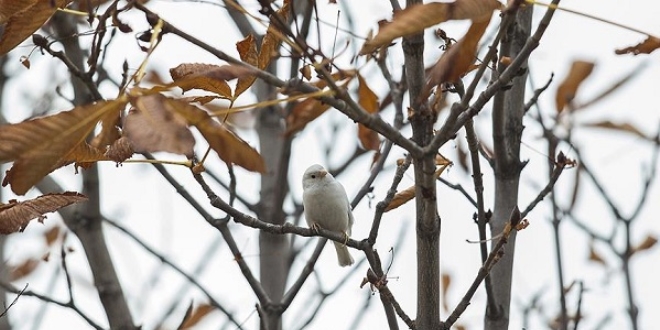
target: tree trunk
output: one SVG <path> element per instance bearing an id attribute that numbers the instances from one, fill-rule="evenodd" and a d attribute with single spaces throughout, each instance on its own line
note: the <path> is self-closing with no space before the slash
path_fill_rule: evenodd
<path id="1" fill-rule="evenodd" d="M 107 316 L 110 328 L 115 329 L 135 329 L 129 309 L 107 247 L 102 229 L 102 216 L 100 210 L 99 174 L 97 164 L 82 172 L 83 180 L 82 192 L 90 199 L 79 206 L 73 217 L 65 217 L 64 222 L 78 237 L 85 251 L 99 296 Z M 66 54 L 71 61 L 82 71 L 85 66 L 84 55 L 77 38 L 71 36 L 77 35 L 77 27 L 73 16 L 62 13 L 56 13 L 52 19 L 53 27 L 62 42 Z M 87 104 L 95 100 L 92 94 L 79 78 L 72 75 L 71 80 L 74 93 L 74 105 L 80 105 Z"/>
<path id="2" fill-rule="evenodd" d="M 284 224 L 286 217 L 283 209 L 284 199 L 289 191 L 288 173 L 291 150 L 291 139 L 284 137 L 285 130 L 283 109 L 278 105 L 262 109 L 258 112 L 256 128 L 259 139 L 259 144 L 261 155 L 268 166 L 267 172 L 261 176 L 261 188 L 258 212 L 259 218 L 271 223 L 280 225 Z M 259 249 L 261 253 L 259 258 L 260 280 L 264 289 L 273 303 L 277 304 L 281 302 L 289 273 L 290 259 L 290 246 L 289 235 L 272 234 L 263 231 L 259 232 Z M 266 307 L 263 321 L 266 325 L 268 330 L 282 330 L 282 310 L 270 310 Z M 274 88 L 258 80 L 255 85 L 258 101 L 265 101 L 275 94 Z M 274 64 L 268 71 L 275 72 Z"/>
<path id="3" fill-rule="evenodd" d="M 521 139 L 523 128 L 522 120 L 524 116 L 525 90 L 527 74 L 527 64 L 522 67 L 520 75 L 513 79 L 511 88 L 500 91 L 495 95 L 493 109 L 494 170 L 495 178 L 495 202 L 493 215 L 490 221 L 491 236 L 499 235 L 508 221 L 512 211 L 518 204 L 518 193 L 520 174 L 524 165 L 519 158 Z M 504 250 L 504 256 L 493 268 L 490 275 L 493 282 L 493 288 L 494 300 L 497 305 L 497 310 L 487 310 L 485 320 L 485 330 L 508 330 L 510 310 L 513 265 L 516 235 L 514 230 Z M 528 6 L 518 11 L 515 21 L 510 25 L 500 46 L 500 56 L 515 58 L 529 37 L 531 29 L 532 6 Z M 500 62 L 498 72 L 503 72 L 507 65 Z M 492 241 L 493 247 L 497 241 Z"/>
<path id="4" fill-rule="evenodd" d="M 433 175 L 435 171 L 435 153 L 413 158 L 416 192 L 416 207 L 417 281 L 417 313 L 415 324 L 418 329 L 440 329 L 440 307 L 439 292 L 440 288 L 439 257 L 440 221 L 437 210 L 436 182 Z M 433 125 L 438 117 L 418 98 L 425 81 L 423 56 L 424 48 L 424 39 L 423 32 L 403 38 L 403 46 L 407 82 L 408 82 L 412 113 L 409 118 L 413 132 L 412 140 L 422 147 L 428 145 L 433 137 Z M 406 7 L 424 2 L 420 0 L 407 0 Z"/>

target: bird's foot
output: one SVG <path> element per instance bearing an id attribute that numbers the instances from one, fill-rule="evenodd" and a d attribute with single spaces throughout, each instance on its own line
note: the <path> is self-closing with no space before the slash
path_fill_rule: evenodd
<path id="1" fill-rule="evenodd" d="M 321 227 L 316 223 L 312 223 L 310 226 L 310 229 L 316 233 L 317 234 L 318 234 Z"/>
<path id="2" fill-rule="evenodd" d="M 348 241 L 350 238 L 349 236 L 345 231 L 341 231 L 341 232 L 344 236 L 344 246 L 346 246 Z"/>

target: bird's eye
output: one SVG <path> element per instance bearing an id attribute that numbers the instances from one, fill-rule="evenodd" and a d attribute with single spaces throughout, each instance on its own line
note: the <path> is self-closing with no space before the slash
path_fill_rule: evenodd
<path id="1" fill-rule="evenodd" d="M 315 179 L 316 177 L 317 176 L 313 174 L 312 173 L 311 178 Z"/>

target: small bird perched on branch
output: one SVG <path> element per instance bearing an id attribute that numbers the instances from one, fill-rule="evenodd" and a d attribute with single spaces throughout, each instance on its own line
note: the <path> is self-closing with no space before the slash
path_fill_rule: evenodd
<path id="1" fill-rule="evenodd" d="M 343 233 L 348 241 L 354 221 L 354 220 L 345 189 L 327 170 L 320 165 L 316 164 L 311 166 L 305 171 L 302 182 L 303 184 L 303 199 L 304 211 L 307 223 L 313 229 L 323 228 L 324 229 Z M 338 261 L 340 266 L 348 266 L 355 263 L 346 245 L 338 242 L 333 242 L 337 253 Z"/>

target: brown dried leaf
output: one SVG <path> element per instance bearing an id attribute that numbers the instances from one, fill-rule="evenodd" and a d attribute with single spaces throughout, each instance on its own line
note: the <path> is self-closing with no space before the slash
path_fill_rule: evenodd
<path id="1" fill-rule="evenodd" d="M 73 163 L 75 163 L 84 167 L 86 163 L 87 164 L 95 163 L 99 161 L 110 160 L 101 150 L 84 142 L 83 142 L 78 145 L 61 160 L 57 167 L 64 166 Z"/>
<path id="2" fill-rule="evenodd" d="M 11 184 L 12 191 L 18 195 L 22 195 L 45 176 L 56 168 L 70 152 L 84 140 L 94 128 L 99 120 L 109 113 L 120 111 L 125 107 L 125 101 L 111 100 L 89 105 L 82 106 L 50 116 L 30 120 L 17 124 L 5 125 L 0 128 L 0 153 L 0 162 L 14 161 L 12 168 L 8 171 L 2 185 Z"/>
<path id="3" fill-rule="evenodd" d="M 252 69 L 246 67 L 235 65 L 224 65 L 220 66 L 210 64 L 189 63 L 183 64 L 169 70 L 175 85 L 181 88 L 184 92 L 193 89 L 200 89 L 215 93 L 224 98 L 232 99 L 232 93 L 227 81 L 241 77 L 246 77 L 252 74 Z"/>
<path id="4" fill-rule="evenodd" d="M 193 136 L 189 129 L 187 120 L 176 111 L 165 96 L 157 94 L 134 98 L 131 103 L 134 107 L 125 118 L 123 128 L 124 135 L 130 140 L 132 149 L 136 152 L 155 152 L 162 151 L 185 155 L 187 158 L 193 157 L 195 141 Z"/>
<path id="5" fill-rule="evenodd" d="M 317 99 L 309 98 L 296 104 L 287 118 L 287 129 L 285 132 L 285 136 L 290 136 L 302 130 L 310 122 L 317 118 L 331 107 Z M 357 70 L 341 70 L 330 75 L 335 83 L 339 81 L 343 81 L 337 87 L 344 88 L 357 74 Z M 313 83 L 317 88 L 322 89 L 327 87 L 327 81 L 323 80 L 319 80 Z M 286 90 L 282 92 L 286 94 Z"/>
<path id="6" fill-rule="evenodd" d="M 215 310 L 215 307 L 207 304 L 203 304 L 197 306 L 193 309 L 191 304 L 181 324 L 178 328 L 182 330 L 187 329 L 191 329 L 196 325 L 205 317 L 211 312 Z"/>
<path id="7" fill-rule="evenodd" d="M 331 74 L 331 77 L 336 84 L 338 82 L 344 80 L 346 81 L 341 85 L 344 86 L 354 78 L 358 73 L 356 70 L 340 70 L 336 72 Z M 323 80 L 319 80 L 313 83 L 317 88 L 322 89 L 328 86 L 327 81 Z"/>
<path id="8" fill-rule="evenodd" d="M 299 71 L 304 78 L 308 81 L 310 81 L 312 77 L 311 74 L 311 69 L 312 65 L 304 65 Z"/>
<path id="9" fill-rule="evenodd" d="M 125 137 L 121 137 L 121 138 L 115 141 L 106 151 L 104 155 L 108 158 L 118 163 L 120 163 L 128 159 L 132 156 L 134 152 L 129 139 Z"/>
<path id="10" fill-rule="evenodd" d="M 20 61 L 23 66 L 28 69 L 30 69 L 31 65 L 29 58 L 25 56 L 21 56 Z"/>
<path id="11" fill-rule="evenodd" d="M 272 58 L 278 54 L 280 46 L 282 42 L 281 38 L 282 34 L 276 27 L 275 23 L 272 23 L 273 19 L 271 17 L 271 22 L 268 27 L 265 36 L 263 37 L 259 55 L 258 68 L 264 70 L 269 66 Z M 277 15 L 282 19 L 280 20 L 284 22 L 288 21 L 288 17 L 290 12 L 290 0 L 285 0 L 283 5 L 280 10 L 277 11 Z"/>
<path id="12" fill-rule="evenodd" d="M 110 112 L 104 116 L 101 120 L 101 130 L 99 134 L 93 138 L 90 144 L 97 148 L 104 148 L 114 143 L 121 135 L 119 128 L 119 124 L 121 119 L 121 110 L 116 112 Z"/>
<path id="13" fill-rule="evenodd" d="M 582 82 L 591 74 L 594 67 L 594 62 L 578 61 L 573 61 L 569 74 L 559 86 L 556 95 L 556 108 L 557 112 L 561 112 L 567 104 L 569 104 L 575 97 L 577 91 Z"/>
<path id="14" fill-rule="evenodd" d="M 648 38 L 642 42 L 634 46 L 624 48 L 615 50 L 615 53 L 619 55 L 626 54 L 631 54 L 635 55 L 644 54 L 649 54 L 659 48 L 660 48 L 660 38 L 652 36 L 648 36 Z"/>
<path id="15" fill-rule="evenodd" d="M 73 5 L 75 6 L 77 10 L 84 12 L 88 12 L 92 11 L 99 6 L 109 1 L 110 0 L 86 0 L 84 1 L 78 1 Z M 87 5 L 89 4 L 90 6 Z"/>
<path id="16" fill-rule="evenodd" d="M 17 15 L 21 12 L 34 5 L 38 0 L 0 0 L 0 24 L 4 24 L 11 16 Z"/>
<path id="17" fill-rule="evenodd" d="M 402 205 L 413 199 L 415 196 L 415 186 L 410 186 L 404 190 L 397 193 L 392 200 L 389 205 L 385 208 L 384 212 L 387 212 L 393 209 L 397 208 Z"/>
<path id="18" fill-rule="evenodd" d="M 265 173 L 266 169 L 265 162 L 259 153 L 246 142 L 229 130 L 226 126 L 211 118 L 206 111 L 184 102 L 172 99 L 165 99 L 169 106 L 186 120 L 188 124 L 196 127 L 212 148 L 222 160 L 228 163 L 232 163 L 254 172 Z"/>
<path id="19" fill-rule="evenodd" d="M 379 108 L 378 96 L 371 90 L 362 76 L 358 74 L 357 78 L 359 83 L 358 88 L 358 101 L 361 107 L 369 114 L 373 114 L 378 112 Z M 372 150 L 376 151 L 379 150 L 380 140 L 377 132 L 374 131 L 361 124 L 358 124 L 358 137 L 363 147 L 367 150 Z"/>
<path id="20" fill-rule="evenodd" d="M 236 45 L 237 50 L 242 61 L 256 67 L 259 65 L 259 55 L 257 51 L 256 41 L 252 34 L 250 34 L 243 40 L 238 42 Z M 256 79 L 256 76 L 246 76 L 244 77 L 240 77 L 239 76 L 234 95 L 234 98 L 236 98 L 249 88 L 253 84 Z"/>
<path id="21" fill-rule="evenodd" d="M 384 212 L 387 212 L 396 208 L 406 203 L 415 198 L 415 186 L 410 186 L 404 190 L 397 193 L 392 200 L 389 205 L 387 205 Z M 440 177 L 440 176 L 452 163 L 441 155 L 437 155 L 435 160 L 437 164 L 442 164 L 435 171 L 433 174 L 436 179 Z M 401 166 L 400 164 L 397 166 Z"/>
<path id="22" fill-rule="evenodd" d="M 0 24 L 6 23 L 4 27 L 4 32 L 0 38 L 0 56 L 7 53 L 36 31 L 56 12 L 57 8 L 63 7 L 71 0 L 37 0 L 31 1 L 9 0 L 3 0 L 0 4 Z"/>
<path id="23" fill-rule="evenodd" d="M 87 197 L 75 192 L 64 192 L 44 195 L 31 200 L 20 202 L 11 199 L 8 204 L 4 204 L 0 206 L 0 234 L 9 234 L 23 230 L 32 219 L 37 219 L 41 222 L 45 218 L 44 213 L 54 212 L 66 206 L 87 200 Z"/>
<path id="24" fill-rule="evenodd" d="M 216 96 L 199 96 L 197 97 L 193 97 L 191 101 L 193 102 L 197 102 L 203 105 L 215 100 L 219 98 Z"/>
<path id="25" fill-rule="evenodd" d="M 38 259 L 31 258 L 24 261 L 22 264 L 12 267 L 9 274 L 9 280 L 14 281 L 18 280 L 32 273 L 36 269 L 40 262 Z"/>
<path id="26" fill-rule="evenodd" d="M 211 147 L 223 161 L 238 165 L 250 171 L 261 173 L 265 173 L 266 169 L 265 162 L 259 153 L 246 142 L 231 131 L 224 125 L 211 118 L 195 126 L 205 138 Z"/>
<path id="27" fill-rule="evenodd" d="M 455 81 L 468 72 L 474 63 L 478 44 L 486 29 L 490 21 L 490 16 L 485 20 L 473 22 L 464 37 L 454 44 L 443 54 L 430 71 L 428 75 L 428 81 L 421 95 L 422 98 L 427 98 L 432 88 L 441 84 Z"/>
<path id="28" fill-rule="evenodd" d="M 441 276 L 442 280 L 442 300 L 443 308 L 445 311 L 449 311 L 448 300 L 448 294 L 449 288 L 451 284 L 451 277 L 452 276 L 447 273 L 443 272 Z"/>
<path id="29" fill-rule="evenodd" d="M 608 120 L 598 122 L 590 123 L 586 123 L 582 126 L 588 127 L 610 129 L 615 130 L 632 134 L 647 140 L 652 140 L 655 138 L 649 137 L 640 130 L 635 126 L 629 123 L 615 123 Z"/>
<path id="30" fill-rule="evenodd" d="M 607 266 L 607 264 L 605 260 L 596 252 L 594 247 L 593 242 L 590 244 L 589 255 L 589 260 L 600 264 L 604 266 Z"/>
<path id="31" fill-rule="evenodd" d="M 650 249 L 655 246 L 658 241 L 658 239 L 654 236 L 649 234 L 646 237 L 640 244 L 635 247 L 632 248 L 631 253 L 632 254 L 637 252 L 646 250 Z"/>
<path id="32" fill-rule="evenodd" d="M 453 165 L 452 161 L 451 161 L 445 157 L 443 155 L 438 153 L 435 158 L 435 165 L 445 167 L 451 165 Z M 441 169 L 444 170 L 444 169 L 445 168 Z"/>
<path id="33" fill-rule="evenodd" d="M 429 27 L 450 20 L 455 20 L 470 19 L 474 22 L 489 21 L 493 11 L 502 7 L 502 4 L 496 0 L 456 0 L 455 2 L 447 3 L 430 3 L 412 6 L 405 9 L 400 12 L 396 13 L 391 23 L 383 26 L 374 38 L 366 42 L 360 52 L 361 55 L 369 54 L 381 46 L 389 45 L 394 39 L 420 32 Z"/>
<path id="34" fill-rule="evenodd" d="M 56 226 L 54 226 L 44 234 L 44 237 L 48 246 L 50 246 L 56 241 L 59 236 L 60 231 L 60 227 Z"/>
<path id="35" fill-rule="evenodd" d="M 515 228 L 517 231 L 521 231 L 527 228 L 529 225 L 530 224 L 528 220 L 526 218 L 521 220 L 520 221 L 515 227 Z"/>
<path id="36" fill-rule="evenodd" d="M 582 103 L 574 105 L 574 111 L 583 109 L 588 107 L 612 94 L 614 92 L 618 90 L 629 82 L 634 78 L 641 73 L 645 72 L 644 68 L 648 64 L 642 63 L 636 67 L 631 69 L 629 73 L 616 81 L 613 81 L 610 86 L 606 88 L 592 98 Z"/>
<path id="37" fill-rule="evenodd" d="M 294 106 L 287 118 L 287 128 L 284 134 L 288 137 L 300 131 L 310 122 L 317 118 L 330 108 L 330 106 L 314 98 L 308 98 Z"/>

